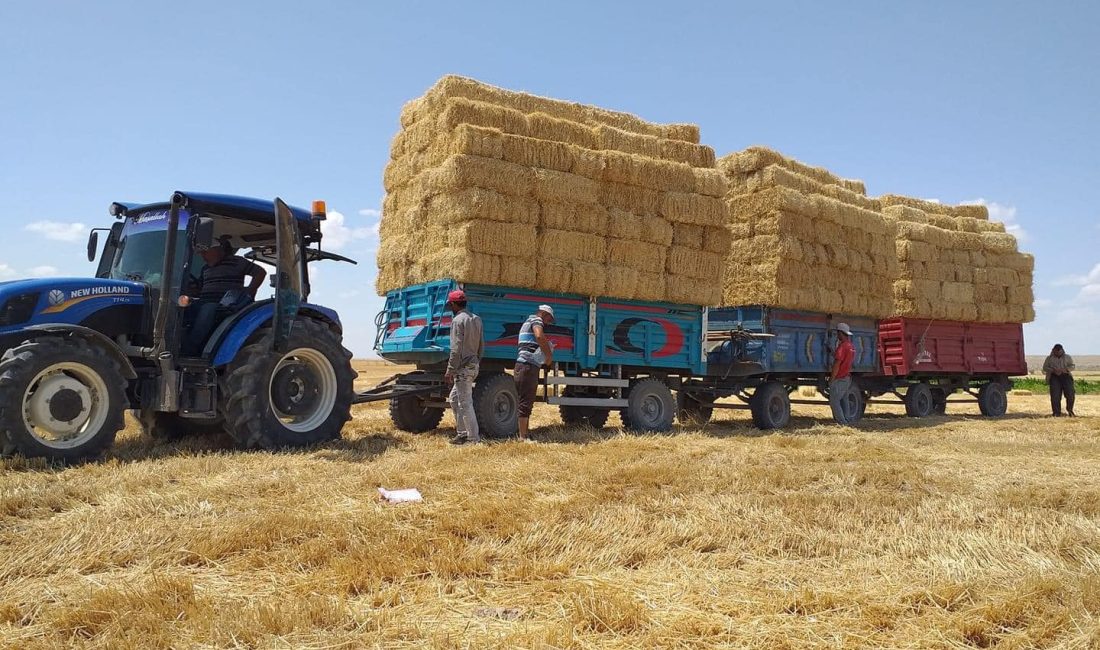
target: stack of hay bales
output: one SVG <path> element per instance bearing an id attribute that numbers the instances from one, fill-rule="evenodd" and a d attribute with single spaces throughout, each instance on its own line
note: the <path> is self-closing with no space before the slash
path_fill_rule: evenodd
<path id="1" fill-rule="evenodd" d="M 1006 232 L 1003 224 L 989 220 L 987 208 L 977 205 L 949 206 L 934 202 L 896 195 L 879 196 L 886 219 L 895 225 L 897 234 L 896 245 L 899 273 L 893 288 L 895 315 L 925 318 L 989 322 L 1029 322 L 1034 319 L 1032 282 L 1034 257 L 1018 251 L 1016 238 Z"/>
<path id="2" fill-rule="evenodd" d="M 715 167 L 714 150 L 700 144 L 697 126 L 652 124 L 627 114 L 500 89 L 461 77 L 446 76 L 401 112 L 401 130 L 392 142 L 391 159 L 386 168 L 377 289 L 382 293 L 410 284 L 445 278 L 471 283 L 502 285 L 587 295 L 708 305 L 720 299 L 723 263 L 729 247 L 724 200 L 726 179 Z"/>
<path id="3" fill-rule="evenodd" d="M 866 196 L 863 182 L 840 178 L 821 168 L 808 166 L 761 147 L 753 147 L 720 159 L 717 164 L 729 179 L 729 228 L 733 239 L 727 263 L 722 305 L 763 304 L 785 308 L 879 317 L 890 316 L 893 306 L 891 291 L 897 272 L 893 228 L 880 214 L 881 203 Z"/>

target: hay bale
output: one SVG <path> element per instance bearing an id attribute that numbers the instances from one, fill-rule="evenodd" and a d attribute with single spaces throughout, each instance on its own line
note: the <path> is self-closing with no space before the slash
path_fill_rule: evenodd
<path id="1" fill-rule="evenodd" d="M 595 204 L 599 202 L 599 196 L 600 184 L 596 181 L 574 174 L 544 169 L 533 169 L 534 180 L 533 191 L 535 198 L 542 202 L 572 203 L 583 204 Z"/>
<path id="2" fill-rule="evenodd" d="M 660 198 L 659 213 L 670 221 L 705 226 L 719 226 L 725 223 L 727 216 L 726 205 L 723 200 L 713 197 L 685 192 L 665 192 Z"/>
<path id="3" fill-rule="evenodd" d="M 455 155 L 450 157 L 438 168 L 426 172 L 424 179 L 424 193 L 437 194 L 474 187 L 482 187 L 513 196 L 527 196 L 531 194 L 534 186 L 534 173 L 532 169 L 499 160 L 467 155 Z"/>
<path id="4" fill-rule="evenodd" d="M 1017 241 L 1015 236 L 1006 233 L 988 232 L 984 232 L 979 235 L 981 240 L 982 248 L 987 252 L 1003 254 L 1017 252 Z"/>
<path id="5" fill-rule="evenodd" d="M 478 220 L 457 224 L 447 230 L 447 245 L 451 248 L 489 255 L 521 257 L 533 256 L 537 244 L 541 246 L 547 232 L 559 233 L 567 231 L 544 231 L 543 236 L 539 237 L 535 226 L 521 223 L 504 223 L 497 221 Z M 574 233 L 582 239 L 593 239 L 589 236 Z"/>
<path id="6" fill-rule="evenodd" d="M 501 256 L 499 260 L 499 282 L 505 286 L 518 287 L 530 287 L 535 285 L 537 274 L 537 261 L 532 257 L 519 257 Z"/>
<path id="7" fill-rule="evenodd" d="M 558 259 L 568 261 L 580 261 L 592 263 L 603 263 L 607 255 L 607 242 L 605 238 L 581 232 L 551 229 L 543 229 L 538 238 L 538 253 L 540 257 Z M 529 241 L 527 248 L 532 248 Z"/>
<path id="8" fill-rule="evenodd" d="M 673 235 L 671 243 L 683 247 L 698 249 L 703 249 L 703 244 L 704 234 L 708 230 L 702 226 L 698 226 L 687 224 L 679 224 L 673 231 Z"/>
<path id="9" fill-rule="evenodd" d="M 666 264 L 667 248 L 661 245 L 634 240 L 611 237 L 607 241 L 607 256 L 606 260 L 609 265 L 643 271 L 657 268 L 664 269 Z"/>
<path id="10" fill-rule="evenodd" d="M 718 304 L 722 297 L 722 284 L 694 277 L 673 273 L 665 277 L 666 294 L 664 298 L 666 302 L 709 305 Z"/>
<path id="11" fill-rule="evenodd" d="M 635 214 L 657 214 L 660 204 L 660 193 L 655 190 L 637 187 L 620 183 L 605 182 L 600 185 L 599 192 L 599 203 L 610 209 L 616 209 Z"/>
<path id="12" fill-rule="evenodd" d="M 481 284 L 498 284 L 500 280 L 500 260 L 498 256 L 475 253 L 465 248 L 447 248 L 430 252 L 412 265 L 409 276 L 411 282 L 420 283 L 449 278 L 462 282 Z"/>
<path id="13" fill-rule="evenodd" d="M 739 152 L 722 157 L 717 162 L 717 166 L 729 175 L 751 173 L 772 165 L 785 168 L 824 184 L 840 186 L 857 193 L 866 193 L 862 182 L 839 178 L 824 168 L 807 165 L 785 156 L 778 152 L 765 147 L 753 146 Z"/>
<path id="14" fill-rule="evenodd" d="M 569 262 L 571 269 L 571 278 L 568 291 L 587 296 L 598 296 L 607 295 L 607 279 L 606 266 L 601 263 L 592 263 L 580 261 Z"/>
<path id="15" fill-rule="evenodd" d="M 623 266 L 617 266 L 612 264 L 606 267 L 606 280 L 605 293 L 624 299 L 632 299 L 636 296 L 639 277 L 639 273 L 637 269 Z"/>
<path id="16" fill-rule="evenodd" d="M 635 240 L 667 246 L 672 243 L 675 229 L 672 224 L 660 217 L 651 215 L 637 215 L 616 209 L 609 209 L 608 227 L 607 234 L 612 237 L 629 240 Z"/>
<path id="17" fill-rule="evenodd" d="M 524 166 L 529 167 L 568 173 L 574 168 L 574 158 L 573 153 L 576 148 L 564 143 L 512 135 L 500 135 L 500 142 L 501 157 L 506 161 Z"/>
<path id="18" fill-rule="evenodd" d="M 608 231 L 608 210 L 601 205 L 582 205 L 571 203 L 544 202 L 540 206 L 540 214 L 539 223 L 542 228 L 547 229 L 567 230 L 602 235 Z"/>
<path id="19" fill-rule="evenodd" d="M 679 246 L 671 246 L 668 250 L 666 268 L 670 273 L 705 280 L 720 277 L 723 264 L 722 256 L 712 253 Z"/>
<path id="20" fill-rule="evenodd" d="M 436 195 L 430 199 L 427 210 L 429 219 L 436 224 L 452 224 L 470 221 L 491 221 L 532 225 L 539 223 L 539 204 L 531 198 L 505 195 L 489 189 L 473 187 L 457 192 Z"/>
<path id="21" fill-rule="evenodd" d="M 720 170 L 712 169 L 693 168 L 692 173 L 694 177 L 693 191 L 696 193 L 715 197 L 724 198 L 729 190 L 729 184 L 726 177 Z"/>
<path id="22" fill-rule="evenodd" d="M 730 178 L 731 191 L 735 194 L 751 193 L 774 187 L 786 187 L 804 194 L 817 194 L 872 211 L 880 211 L 882 206 L 877 200 L 868 198 L 864 194 L 850 190 L 843 186 L 826 184 L 781 166 L 772 164 L 762 169 L 744 174 L 738 174 Z"/>

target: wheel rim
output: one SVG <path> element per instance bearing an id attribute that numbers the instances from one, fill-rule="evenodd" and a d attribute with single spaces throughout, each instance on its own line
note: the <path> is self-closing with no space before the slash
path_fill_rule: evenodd
<path id="1" fill-rule="evenodd" d="M 773 424 L 779 423 L 782 418 L 784 410 L 783 398 L 776 394 L 768 403 L 768 413 L 770 422 Z"/>
<path id="2" fill-rule="evenodd" d="M 915 404 L 918 414 L 923 415 L 929 414 L 932 410 L 932 398 L 930 393 L 925 391 L 921 391 L 916 395 Z"/>
<path id="3" fill-rule="evenodd" d="M 989 399 L 989 404 L 993 412 L 999 414 L 1003 412 L 1006 408 L 1006 398 L 1004 392 L 998 389 L 994 388 L 990 390 Z"/>
<path id="4" fill-rule="evenodd" d="M 859 396 L 855 391 L 851 391 L 845 396 L 843 404 L 845 412 L 848 417 L 853 419 L 859 415 Z"/>
<path id="5" fill-rule="evenodd" d="M 656 395 L 652 394 L 648 394 L 642 400 L 640 407 L 640 411 L 644 421 L 647 426 L 653 426 L 661 422 L 664 416 L 665 410 L 665 406 L 662 400 Z"/>
<path id="6" fill-rule="evenodd" d="M 95 370 L 83 364 L 74 362 L 63 362 L 51 365 L 39 372 L 28 385 L 23 395 L 22 408 L 23 421 L 29 433 L 43 445 L 56 449 L 68 449 L 80 446 L 96 435 L 105 424 L 109 414 L 109 392 L 105 381 Z"/>
<path id="7" fill-rule="evenodd" d="M 508 424 L 515 415 L 517 411 L 517 403 L 516 399 L 511 393 L 506 390 L 500 390 L 493 399 L 491 403 L 491 413 L 494 420 L 497 424 L 504 425 Z"/>
<path id="8" fill-rule="evenodd" d="M 297 432 L 311 431 L 323 423 L 330 415 L 336 402 L 337 388 L 336 373 L 330 361 L 320 352 L 311 348 L 299 348 L 286 353 L 276 365 L 269 380 L 269 403 L 273 413 L 287 429 Z"/>

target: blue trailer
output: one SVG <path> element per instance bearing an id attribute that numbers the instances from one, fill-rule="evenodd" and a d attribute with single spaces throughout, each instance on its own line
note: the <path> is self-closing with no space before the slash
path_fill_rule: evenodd
<path id="1" fill-rule="evenodd" d="M 564 422 L 602 426 L 611 410 L 619 410 L 627 427 L 645 432 L 670 430 L 677 409 L 673 394 L 684 382 L 706 373 L 707 308 L 697 306 L 589 297 L 506 287 L 463 284 L 470 310 L 483 319 L 485 350 L 474 392 L 474 404 L 482 431 L 491 436 L 510 436 L 516 429 L 518 398 L 509 371 L 514 366 L 519 328 L 540 304 L 550 304 L 555 309 L 555 321 L 545 331 L 555 349 L 554 368 L 545 379 L 545 402 L 558 406 Z M 382 386 L 361 395 L 360 401 L 389 398 L 391 414 L 398 429 L 423 432 L 439 425 L 445 406 L 443 375 L 450 346 L 450 314 L 445 311 L 446 295 L 460 285 L 452 280 L 441 280 L 391 291 L 377 320 L 378 332 L 375 348 L 383 358 L 398 363 L 416 365 L 417 371 L 393 377 Z"/>

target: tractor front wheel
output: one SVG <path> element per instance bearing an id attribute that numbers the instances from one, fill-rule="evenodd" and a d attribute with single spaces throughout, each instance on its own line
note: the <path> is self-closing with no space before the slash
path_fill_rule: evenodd
<path id="1" fill-rule="evenodd" d="M 275 449 L 311 445 L 338 438 L 344 424 L 349 420 L 356 374 L 350 363 L 351 353 L 343 347 L 340 336 L 325 324 L 309 318 L 300 318 L 294 322 L 285 353 L 276 352 L 273 347 L 274 333 L 269 327 L 242 349 L 223 373 L 222 410 L 227 432 L 241 448 Z"/>
<path id="2" fill-rule="evenodd" d="M 14 451 L 29 457 L 42 457 L 57 461 L 70 462 L 97 456 L 112 444 L 116 434 L 124 425 L 124 413 L 127 406 L 126 381 L 117 362 L 103 350 L 81 339 L 46 337 L 29 341 L 7 351 L 0 360 L 0 433 L 6 451 Z"/>

